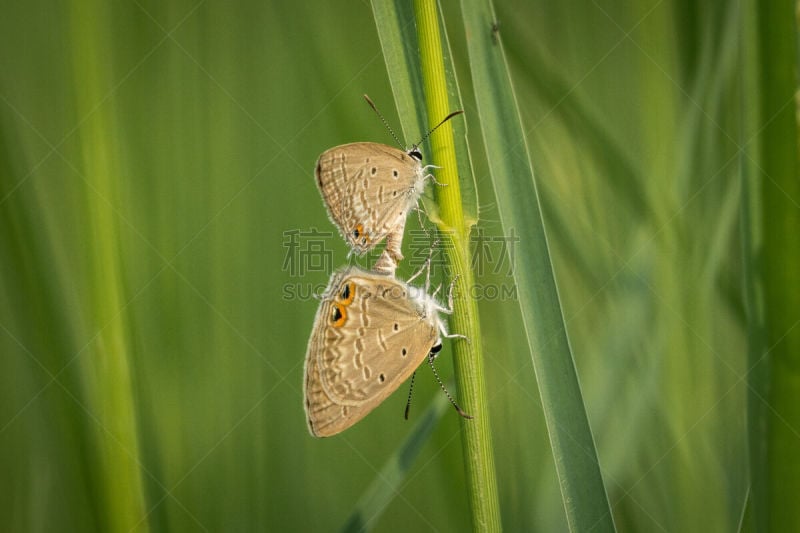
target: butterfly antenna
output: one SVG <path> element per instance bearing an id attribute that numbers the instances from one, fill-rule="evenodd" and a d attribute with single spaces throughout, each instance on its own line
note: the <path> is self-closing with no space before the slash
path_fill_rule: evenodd
<path id="1" fill-rule="evenodd" d="M 462 410 L 457 404 L 452 397 L 440 378 L 434 364 L 434 354 L 430 353 L 428 356 L 428 360 L 429 364 L 438 383 L 450 402 L 454 407 L 460 416 L 467 419 L 473 419 L 473 417 Z"/>
<path id="2" fill-rule="evenodd" d="M 377 108 L 368 95 L 364 94 L 363 96 L 367 102 L 376 113 L 401 149 L 405 150 L 406 148 L 403 144 L 399 139 L 389 124 L 384 117 Z"/>
<path id="3" fill-rule="evenodd" d="M 452 118 L 465 112 L 463 110 L 459 110 L 453 112 L 448 115 L 433 128 L 426 133 L 422 138 L 415 146 L 419 146 L 435 131 L 442 125 L 446 122 Z"/>
<path id="4" fill-rule="evenodd" d="M 414 381 L 416 372 L 412 373 L 412 374 L 407 402 L 405 409 L 405 413 L 404 416 L 407 421 L 409 417 L 410 408 L 413 390 Z"/>

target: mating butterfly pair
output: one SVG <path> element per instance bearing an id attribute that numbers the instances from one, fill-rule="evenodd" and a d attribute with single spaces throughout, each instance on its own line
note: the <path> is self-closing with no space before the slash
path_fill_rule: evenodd
<path id="1" fill-rule="evenodd" d="M 407 214 L 417 206 L 427 178 L 433 178 L 422 164 L 422 155 L 417 144 L 407 151 L 378 143 L 359 142 L 333 147 L 320 155 L 315 168 L 315 177 L 330 217 L 352 250 L 360 255 L 371 250 L 385 239 L 387 244 L 371 272 L 352 267 L 341 269 L 332 275 L 317 312 L 305 360 L 304 403 L 310 433 L 318 437 L 330 436 L 347 429 L 369 413 L 404 382 L 427 357 L 433 369 L 433 359 L 441 348 L 441 337 L 463 337 L 448 334 L 439 312 L 451 313 L 452 305 L 444 307 L 429 293 L 429 274 L 424 290 L 395 278 L 394 273 L 402 257 L 401 246 Z M 457 111 L 449 115 L 426 135 L 423 140 L 442 124 L 463 111 Z M 386 124 L 372 102 L 365 94 L 367 101 Z M 453 402 L 460 414 L 468 416 Z"/>

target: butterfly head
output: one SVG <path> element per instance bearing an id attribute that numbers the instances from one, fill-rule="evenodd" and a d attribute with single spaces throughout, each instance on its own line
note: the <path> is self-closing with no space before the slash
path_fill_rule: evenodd
<path id="1" fill-rule="evenodd" d="M 422 153 L 418 145 L 412 145 L 412 146 L 406 153 L 413 159 L 418 162 L 422 162 Z"/>

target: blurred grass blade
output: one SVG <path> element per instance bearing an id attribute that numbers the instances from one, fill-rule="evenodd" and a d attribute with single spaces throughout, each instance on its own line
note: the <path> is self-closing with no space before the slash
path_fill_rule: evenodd
<path id="1" fill-rule="evenodd" d="M 370 485 L 361 496 L 341 532 L 354 533 L 369 530 L 399 491 L 417 457 L 444 413 L 449 411 L 450 406 L 444 394 L 435 394 L 430 404 L 422 414 L 403 443 L 388 460 Z"/>
<path id="2" fill-rule="evenodd" d="M 529 65 L 529 70 L 537 74 L 528 77 L 549 110 L 557 108 L 565 124 L 581 124 L 581 128 L 569 133 L 575 136 L 575 143 L 587 152 L 585 156 L 598 164 L 598 170 L 606 178 L 605 182 L 621 200 L 619 206 L 630 211 L 638 219 L 643 219 L 651 212 L 646 191 L 638 177 L 640 171 L 636 168 L 632 155 L 626 151 L 617 138 L 610 134 L 609 129 L 597 115 L 594 104 L 586 98 L 583 92 L 574 90 L 564 75 L 564 70 L 545 58 L 534 48 L 525 48 L 525 58 L 516 58 L 517 63 Z M 564 99 L 569 94 L 569 105 L 558 106 Z"/>
<path id="3" fill-rule="evenodd" d="M 753 523 L 752 518 L 752 501 L 750 497 L 750 491 L 748 488 L 743 504 L 740 518 L 737 530 L 740 533 L 749 533 L 753 531 L 752 527 Z"/>
<path id="4" fill-rule="evenodd" d="M 81 404 L 91 422 L 88 426 L 93 434 L 94 459 L 100 463 L 97 468 L 99 489 L 105 500 L 106 525 L 109 531 L 147 530 L 143 487 L 141 478 L 136 413 L 130 367 L 127 323 L 119 310 L 125 309 L 122 265 L 120 261 L 119 217 L 114 206 L 119 196 L 117 179 L 121 173 L 116 166 L 120 148 L 114 145 L 114 117 L 104 109 L 93 112 L 94 102 L 100 101 L 108 81 L 109 69 L 103 69 L 102 44 L 109 40 L 107 23 L 111 14 L 101 6 L 81 1 L 72 3 L 74 77 L 83 90 L 78 93 L 77 106 L 82 116 L 88 117 L 80 133 L 83 148 L 81 177 L 85 182 L 90 225 L 86 230 L 86 241 L 92 243 L 90 295 L 87 302 L 93 326 L 98 328 L 88 354 L 78 359 L 83 375 L 83 395 L 86 399 L 86 405 Z"/>
<path id="5" fill-rule="evenodd" d="M 749 352 L 748 371 L 748 421 L 752 511 L 750 528 L 754 531 L 800 531 L 800 509 L 796 501 L 800 488 L 800 462 L 797 458 L 800 422 L 800 292 L 800 283 L 795 266 L 800 264 L 800 192 L 795 95 L 797 65 L 795 3 L 788 0 L 761 2 L 753 0 L 744 3 L 743 30 L 746 44 L 743 56 L 743 145 L 742 172 L 743 185 L 742 220 L 746 310 L 748 321 Z"/>
<path id="6" fill-rule="evenodd" d="M 493 40 L 492 31 L 495 18 L 490 2 L 462 2 L 470 63 L 485 149 L 490 159 L 490 172 L 505 233 L 512 229 L 528 237 L 518 242 L 515 275 L 522 313 L 541 397 L 568 522 L 572 531 L 606 531 L 615 529 L 598 462 L 596 450 L 586 414 L 563 318 L 542 220 L 533 172 L 515 97 L 501 45 Z"/>

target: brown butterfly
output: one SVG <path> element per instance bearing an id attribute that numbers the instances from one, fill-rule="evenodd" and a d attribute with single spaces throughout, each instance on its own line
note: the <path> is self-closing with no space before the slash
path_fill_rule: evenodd
<path id="1" fill-rule="evenodd" d="M 456 111 L 446 117 L 417 143 L 407 150 L 372 142 L 358 142 L 337 146 L 322 153 L 315 166 L 316 181 L 330 217 L 353 252 L 359 255 L 367 253 L 386 238 L 385 253 L 375 266 L 376 271 L 393 274 L 398 263 L 402 258 L 401 247 L 406 218 L 409 212 L 416 207 L 419 199 L 423 192 L 426 179 L 434 177 L 427 172 L 433 166 L 423 166 L 419 145 L 440 125 L 464 111 Z M 366 100 L 378 114 L 396 140 L 396 136 L 370 99 L 365 95 Z"/>
<path id="2" fill-rule="evenodd" d="M 464 337 L 448 334 L 439 312 L 452 312 L 440 304 L 427 291 L 396 279 L 392 276 L 363 271 L 355 267 L 348 267 L 334 273 L 325 292 L 317 312 L 305 359 L 304 404 L 309 430 L 313 436 L 322 437 L 334 435 L 348 428 L 363 418 L 401 385 L 427 357 L 431 364 L 442 346 L 441 337 Z M 468 416 L 456 406 L 461 415 Z"/>

